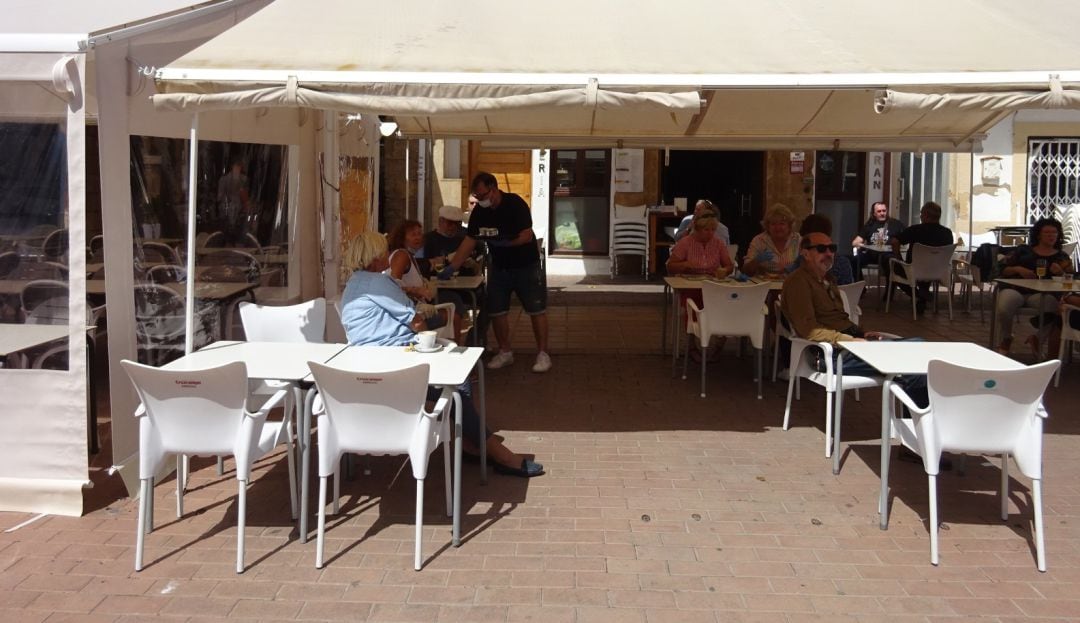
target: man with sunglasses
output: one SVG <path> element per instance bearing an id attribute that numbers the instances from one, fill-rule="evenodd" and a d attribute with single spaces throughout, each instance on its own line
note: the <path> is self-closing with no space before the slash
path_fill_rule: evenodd
<path id="1" fill-rule="evenodd" d="M 801 265 L 784 281 L 781 298 L 781 308 L 784 320 L 798 337 L 817 342 L 828 342 L 835 346 L 838 342 L 849 341 L 879 340 L 884 338 L 877 332 L 864 330 L 852 321 L 844 309 L 841 294 L 829 272 L 836 256 L 837 246 L 826 234 L 814 232 L 804 236 L 801 242 Z M 929 405 L 925 375 L 897 377 L 897 381 L 922 408 Z M 862 360 L 847 354 L 844 359 L 844 373 L 865 376 L 881 375 L 877 370 Z"/>

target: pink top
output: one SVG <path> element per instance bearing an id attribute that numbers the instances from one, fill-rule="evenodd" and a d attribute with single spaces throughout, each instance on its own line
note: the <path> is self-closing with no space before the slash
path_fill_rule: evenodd
<path id="1" fill-rule="evenodd" d="M 687 235 L 679 240 L 671 250 L 670 259 L 676 261 L 690 261 L 689 267 L 681 272 L 689 274 L 712 274 L 720 267 L 731 268 L 733 264 L 728 251 L 727 245 L 718 237 L 714 236 L 706 243 L 701 243 L 692 235 Z"/>

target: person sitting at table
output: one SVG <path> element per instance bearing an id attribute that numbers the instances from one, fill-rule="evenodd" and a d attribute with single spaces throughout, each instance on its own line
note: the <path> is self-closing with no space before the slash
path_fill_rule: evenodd
<path id="1" fill-rule="evenodd" d="M 777 203 L 768 209 L 762 221 L 763 231 L 752 239 L 745 255 L 742 272 L 751 276 L 780 277 L 789 273 L 795 268 L 795 262 L 799 255 L 800 236 L 793 229 L 795 218 L 793 213 L 786 205 Z"/>
<path id="2" fill-rule="evenodd" d="M 841 294 L 829 272 L 836 256 L 837 246 L 827 234 L 815 232 L 802 238 L 800 253 L 803 259 L 799 267 L 784 282 L 781 295 L 781 308 L 784 319 L 796 336 L 815 342 L 826 342 L 836 346 L 839 342 L 850 341 L 881 340 L 883 335 L 874 331 L 867 331 L 853 322 L 844 309 Z M 896 382 L 901 385 L 918 406 L 925 407 L 929 404 L 925 375 L 906 375 L 897 377 Z M 861 359 L 848 354 L 844 356 L 843 373 L 861 376 L 879 376 L 880 372 Z M 838 356 L 841 349 L 835 349 L 834 354 Z"/>
<path id="3" fill-rule="evenodd" d="M 852 247 L 858 249 L 858 268 L 857 280 L 862 280 L 861 267 L 868 265 L 881 265 L 887 262 L 890 253 L 862 248 L 868 244 L 880 246 L 886 245 L 892 236 L 898 234 L 904 230 L 906 226 L 901 220 L 887 216 L 889 212 L 888 205 L 883 201 L 877 201 L 872 204 L 870 217 L 852 241 Z"/>
<path id="4" fill-rule="evenodd" d="M 891 235 L 889 242 L 892 248 L 893 256 L 899 258 L 901 245 L 908 245 L 905 262 L 911 263 L 912 259 L 913 244 L 921 244 L 927 246 L 949 246 L 955 244 L 955 239 L 951 230 L 939 223 L 942 211 L 941 205 L 931 201 L 927 201 L 920 210 L 920 223 L 909 227 L 898 233 Z M 930 282 L 920 282 L 917 287 L 916 294 L 912 294 L 910 286 L 900 285 L 901 290 L 910 296 L 917 296 L 916 310 L 920 315 L 925 311 L 926 303 L 929 298 Z M 892 273 L 886 273 L 886 280 L 890 279 Z M 888 282 L 886 287 L 891 288 L 892 284 Z M 899 266 L 897 271 L 904 271 Z"/>
<path id="5" fill-rule="evenodd" d="M 409 298 L 418 303 L 429 304 L 437 300 L 438 292 L 425 278 L 414 256 L 421 247 L 423 234 L 421 222 L 413 220 L 405 220 L 392 229 L 387 239 L 389 251 L 390 266 L 386 273 L 394 279 Z M 459 295 L 446 291 L 443 302 L 455 303 L 453 323 L 454 321 L 455 335 L 459 335 L 464 323 L 463 319 L 465 306 Z M 444 326 L 450 319 L 442 317 L 430 318 L 429 327 L 434 328 Z M 422 308 L 427 316 L 428 308 Z"/>
<path id="6" fill-rule="evenodd" d="M 449 262 L 465 238 L 465 232 L 462 226 L 463 214 L 460 208 L 450 205 L 445 205 L 439 208 L 436 228 L 424 234 L 422 251 L 416 257 L 426 259 L 431 265 L 433 270 L 437 270 Z M 466 275 L 477 275 L 478 268 L 475 259 L 478 255 L 478 248 L 474 253 L 459 269 L 459 274 Z"/>
<path id="7" fill-rule="evenodd" d="M 833 229 L 831 220 L 827 215 L 812 213 L 803 219 L 799 231 L 800 236 L 805 238 L 811 233 L 823 233 L 831 238 Z M 847 285 L 855 282 L 851 261 L 848 256 L 837 253 L 835 257 L 830 273 L 837 285 Z M 796 268 L 801 265 L 803 258 L 801 254 L 796 260 L 795 264 Z"/>
<path id="8" fill-rule="evenodd" d="M 704 212 L 693 221 L 691 234 L 684 237 L 673 246 L 666 267 L 669 275 L 705 275 L 723 279 L 731 274 L 735 267 L 725 242 L 716 235 L 719 223 L 716 217 L 708 212 Z M 681 294 L 680 309 L 685 309 L 687 299 L 694 300 L 699 307 L 703 307 L 703 300 L 701 290 L 684 290 Z M 718 354 L 720 349 L 714 349 L 714 357 Z M 699 356 L 695 350 L 695 356 Z"/>
<path id="9" fill-rule="evenodd" d="M 416 333 L 425 329 L 423 316 L 417 313 L 415 306 L 386 272 L 390 264 L 386 240 L 378 232 L 364 232 L 350 242 L 343 259 L 345 268 L 352 272 L 342 296 L 341 319 L 350 345 L 404 346 L 413 343 Z M 489 431 L 480 431 L 479 415 L 471 398 L 471 385 L 466 383 L 459 387 L 462 399 L 462 421 L 465 449 L 475 455 L 480 443 L 484 443 L 495 472 L 527 478 L 544 474 L 544 466 L 527 457 L 513 452 Z M 440 393 L 432 388 L 428 395 L 429 400 L 435 400 Z"/>
<path id="10" fill-rule="evenodd" d="M 690 233 L 692 224 L 694 220 L 705 214 L 711 214 L 717 218 L 718 225 L 715 233 L 716 237 L 723 241 L 725 245 L 730 246 L 730 235 L 728 227 L 719 221 L 719 211 L 713 203 L 707 199 L 701 199 L 695 205 L 693 212 L 682 219 L 674 235 L 675 242 L 679 241 Z"/>
<path id="11" fill-rule="evenodd" d="M 1072 267 L 1072 259 L 1062 251 L 1063 239 L 1062 223 L 1052 218 L 1041 218 L 1031 227 L 1028 244 L 1017 247 L 1006 259 L 1000 276 L 1004 278 L 1036 279 L 1062 275 Z M 1014 325 L 1017 312 L 1023 307 L 1034 309 L 1043 314 L 1054 314 L 1057 308 L 1057 302 L 1054 297 L 1036 293 L 1025 295 L 1019 291 L 1003 285 L 996 298 L 996 315 L 1002 338 L 997 348 L 1001 354 L 1008 354 L 1012 346 Z M 1027 341 L 1036 356 L 1040 355 L 1041 342 L 1049 334 L 1050 326 L 1044 322 L 1041 333 L 1029 337 Z M 1036 272 L 1041 261 L 1045 267 L 1044 274 L 1041 278 Z M 1034 320 L 1040 320 L 1038 314 Z"/>

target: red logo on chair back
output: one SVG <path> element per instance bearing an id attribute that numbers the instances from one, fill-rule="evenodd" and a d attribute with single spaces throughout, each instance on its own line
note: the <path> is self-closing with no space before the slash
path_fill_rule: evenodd
<path id="1" fill-rule="evenodd" d="M 175 380 L 174 383 L 184 388 L 194 388 L 199 386 L 203 383 L 201 381 L 191 380 Z"/>
<path id="2" fill-rule="evenodd" d="M 357 376 L 356 379 L 358 381 L 365 384 L 376 384 L 381 383 L 384 379 L 380 377 L 361 377 Z"/>

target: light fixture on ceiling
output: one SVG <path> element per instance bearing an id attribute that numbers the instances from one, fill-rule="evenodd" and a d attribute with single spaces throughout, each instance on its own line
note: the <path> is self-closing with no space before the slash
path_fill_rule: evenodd
<path id="1" fill-rule="evenodd" d="M 398 128 L 398 123 L 391 121 L 382 121 L 379 128 L 380 134 L 384 137 L 389 137 L 397 132 Z"/>

